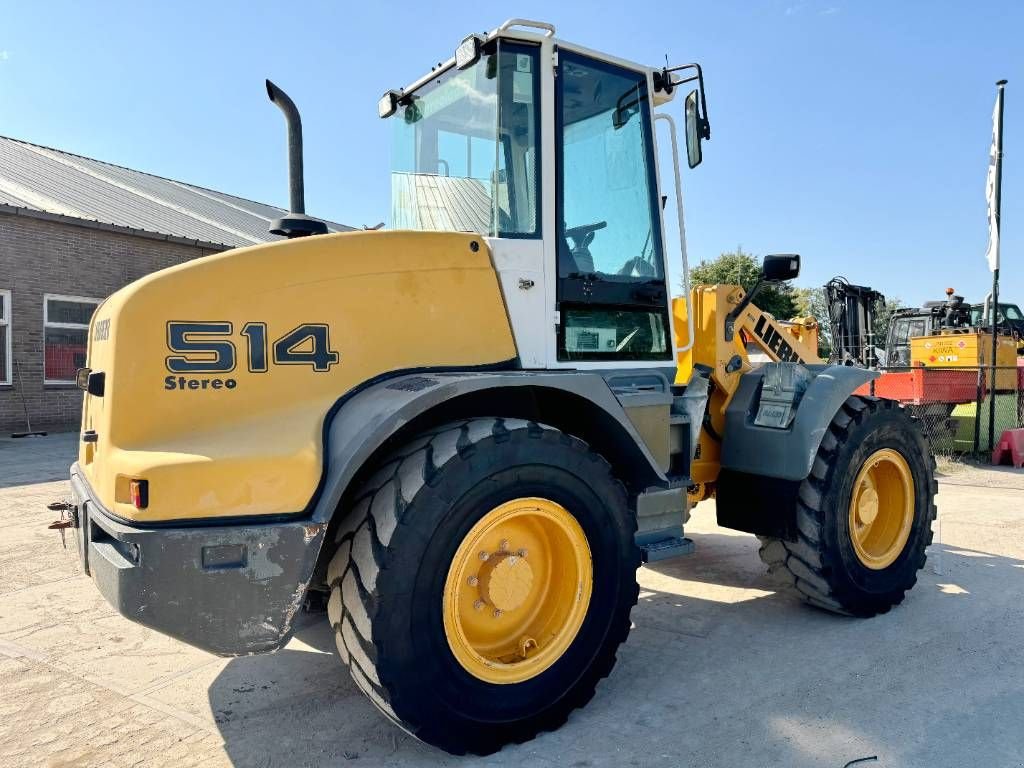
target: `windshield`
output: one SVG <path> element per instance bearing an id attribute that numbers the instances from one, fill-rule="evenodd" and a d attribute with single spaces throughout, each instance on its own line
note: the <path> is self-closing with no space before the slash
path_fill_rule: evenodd
<path id="1" fill-rule="evenodd" d="M 564 236 L 559 245 L 559 276 L 596 275 L 605 280 L 663 280 L 662 259 L 650 123 L 646 78 L 641 74 L 588 57 L 563 54 L 559 113 L 562 136 L 562 156 L 559 170 L 561 181 L 561 211 L 564 221 Z"/>
<path id="2" fill-rule="evenodd" d="M 391 228 L 439 231 L 463 231 L 503 237 L 539 237 L 538 174 L 539 84 L 537 47 L 500 41 L 489 45 L 476 63 L 462 71 L 453 66 L 403 99 L 393 120 Z"/>
<path id="3" fill-rule="evenodd" d="M 999 305 L 1000 315 L 997 319 L 999 322 L 1024 320 L 1024 314 L 1017 305 L 1000 303 Z M 972 325 L 980 325 L 987 321 L 989 317 L 983 317 L 984 305 L 973 305 L 972 312 Z"/>
<path id="4" fill-rule="evenodd" d="M 665 311 L 666 295 L 649 99 L 646 74 L 585 55 L 561 50 L 556 90 L 556 150 L 560 151 L 556 177 L 556 213 L 560 230 L 557 245 L 559 276 L 557 294 L 560 322 L 557 354 L 561 360 L 671 360 L 669 321 Z"/>

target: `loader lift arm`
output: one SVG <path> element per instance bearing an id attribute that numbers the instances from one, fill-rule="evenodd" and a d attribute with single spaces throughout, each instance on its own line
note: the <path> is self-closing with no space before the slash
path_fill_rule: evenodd
<path id="1" fill-rule="evenodd" d="M 691 503 L 713 496 L 721 465 L 722 436 L 726 429 L 726 411 L 743 378 L 759 361 L 751 361 L 752 351 L 758 350 L 772 363 L 819 364 L 823 362 L 817 353 L 818 339 L 818 323 L 813 317 L 803 317 L 783 322 L 754 304 L 757 294 L 766 284 L 792 278 L 799 266 L 799 257 L 792 255 L 766 256 L 762 278 L 748 293 L 738 285 L 706 285 L 693 287 L 689 304 L 694 314 L 695 345 L 680 358 L 676 385 L 689 383 L 695 371 L 708 371 L 709 385 L 708 402 L 691 471 L 693 483 L 689 492 Z M 673 304 L 677 337 L 682 338 L 686 327 L 686 302 L 677 298 Z"/>
<path id="2" fill-rule="evenodd" d="M 781 320 L 751 304 L 742 314 L 742 322 L 738 329 L 741 340 L 748 349 L 751 345 L 755 345 L 773 362 L 822 363 L 818 355 L 818 322 L 813 316 L 797 317 L 790 320 Z"/>

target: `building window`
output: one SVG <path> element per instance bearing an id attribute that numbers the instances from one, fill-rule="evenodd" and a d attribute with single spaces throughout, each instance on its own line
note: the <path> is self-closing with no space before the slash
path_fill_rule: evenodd
<path id="1" fill-rule="evenodd" d="M 12 351 L 11 328 L 11 291 L 0 289 L 0 385 L 10 385 L 12 381 Z"/>
<path id="2" fill-rule="evenodd" d="M 73 383 L 77 369 L 85 367 L 88 337 L 88 326 L 91 318 L 100 301 L 96 299 L 47 294 L 44 298 L 44 383 Z"/>

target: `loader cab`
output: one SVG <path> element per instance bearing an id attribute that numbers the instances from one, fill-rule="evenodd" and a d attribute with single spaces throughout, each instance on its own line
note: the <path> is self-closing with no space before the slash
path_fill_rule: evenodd
<path id="1" fill-rule="evenodd" d="M 1024 313 L 1017 304 L 999 302 L 996 322 L 1001 332 L 1013 334 L 1024 337 Z M 975 327 L 985 327 L 990 325 L 991 317 L 987 306 L 983 304 L 971 305 L 971 325 Z"/>
<path id="2" fill-rule="evenodd" d="M 500 282 L 523 368 L 675 368 L 675 354 L 671 326 L 662 190 L 658 170 L 654 110 L 674 97 L 671 78 L 654 69 L 613 58 L 557 40 L 550 25 L 519 20 L 507 23 L 488 35 L 469 37 L 459 46 L 457 56 L 403 90 L 385 93 L 378 112 L 393 123 L 391 229 L 478 232 L 487 240 Z M 676 208 L 681 219 L 680 190 L 676 189 Z"/>
<path id="3" fill-rule="evenodd" d="M 915 314 L 912 309 L 910 314 L 894 314 L 890 324 L 885 365 L 890 368 L 902 368 L 911 366 L 911 348 L 910 339 L 931 334 L 933 330 L 930 315 Z"/>

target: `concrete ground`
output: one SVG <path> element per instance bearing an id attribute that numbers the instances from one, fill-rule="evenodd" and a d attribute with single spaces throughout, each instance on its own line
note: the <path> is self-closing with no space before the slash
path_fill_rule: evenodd
<path id="1" fill-rule="evenodd" d="M 717 528 L 711 503 L 698 506 L 690 531 L 698 545 L 695 555 L 640 571 L 641 600 L 633 615 L 635 626 L 618 665 L 587 708 L 573 715 L 564 728 L 483 760 L 453 758 L 418 743 L 380 717 L 341 669 L 323 615 L 304 615 L 294 639 L 278 654 L 229 660 L 216 658 L 144 629 L 118 616 L 78 570 L 73 548 L 63 550 L 44 504 L 67 494 L 66 470 L 75 450 L 75 435 L 0 442 L 0 766 L 188 765 L 291 766 L 385 765 L 592 766 L 843 766 L 852 759 L 878 755 L 878 766 L 1024 766 L 1024 471 L 954 468 L 941 480 L 936 541 L 918 585 L 899 609 L 872 620 L 845 619 L 813 610 L 773 591 L 757 559 L 755 538 Z"/>

